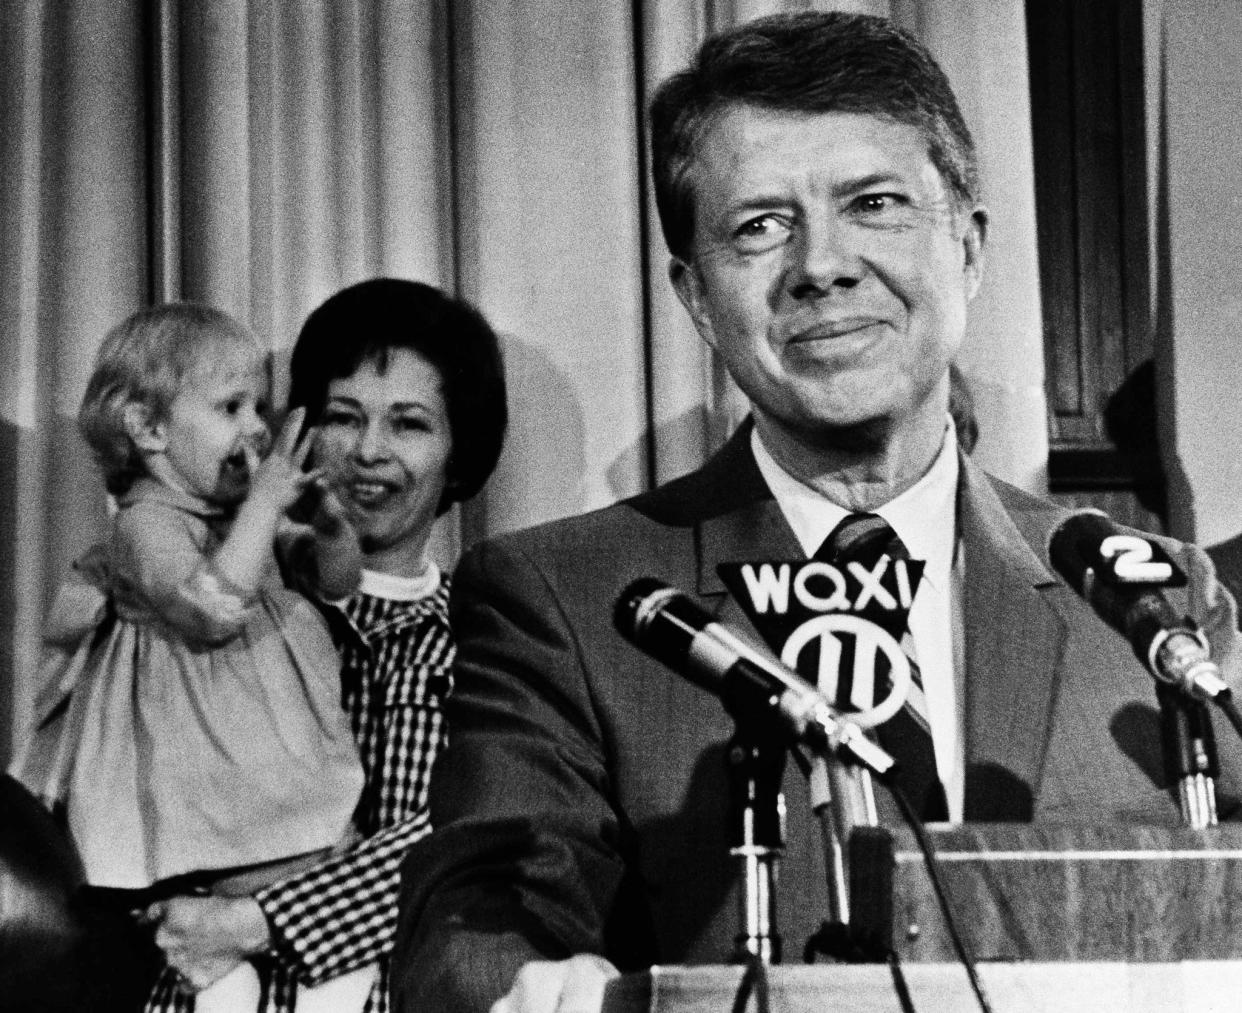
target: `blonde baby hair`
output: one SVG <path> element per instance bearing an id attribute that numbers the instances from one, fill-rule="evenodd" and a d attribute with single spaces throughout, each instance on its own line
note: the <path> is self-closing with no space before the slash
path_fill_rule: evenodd
<path id="1" fill-rule="evenodd" d="M 191 302 L 164 304 L 135 313 L 108 331 L 97 354 L 92 373 L 78 413 L 78 428 L 93 452 L 109 492 L 117 496 L 127 491 L 135 480 L 147 473 L 143 459 L 125 427 L 126 406 L 141 404 L 155 422 L 166 419 L 172 402 L 190 374 L 202 367 L 223 367 L 238 362 L 240 357 L 262 357 L 262 350 L 250 329 L 221 310 Z"/>

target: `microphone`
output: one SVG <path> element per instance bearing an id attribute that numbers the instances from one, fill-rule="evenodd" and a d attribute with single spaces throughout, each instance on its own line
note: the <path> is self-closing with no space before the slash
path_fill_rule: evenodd
<path id="1" fill-rule="evenodd" d="M 795 738 L 822 752 L 826 750 L 857 763 L 883 777 L 892 767 L 894 758 L 865 736 L 857 725 L 840 716 L 820 692 L 770 654 L 715 620 L 689 597 L 657 579 L 648 577 L 633 581 L 620 595 L 614 610 L 614 624 L 622 636 L 665 665 L 722 699 L 728 708 L 737 693 L 749 689 L 764 694 L 768 706 Z"/>
<path id="2" fill-rule="evenodd" d="M 1054 569 L 1092 606 L 1101 619 L 1128 638 L 1137 656 L 1159 682 L 1167 683 L 1200 700 L 1213 699 L 1230 691 L 1211 656 L 1208 640 L 1194 620 L 1179 615 L 1160 590 L 1165 587 L 1185 585 L 1186 577 L 1156 544 L 1121 527 L 1101 511 L 1085 510 L 1065 519 L 1049 537 L 1048 558 Z"/>

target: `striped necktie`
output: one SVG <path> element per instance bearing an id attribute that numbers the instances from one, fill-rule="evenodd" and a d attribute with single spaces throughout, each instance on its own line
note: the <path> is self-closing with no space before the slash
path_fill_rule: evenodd
<path id="1" fill-rule="evenodd" d="M 936 769 L 934 748 L 923 685 L 907 621 L 903 621 L 901 629 L 888 631 L 901 638 L 901 646 L 911 663 L 912 685 L 903 709 L 875 730 L 880 744 L 893 755 L 898 764 L 895 774 L 896 783 L 923 820 L 935 821 L 948 819 L 946 796 Z M 846 516 L 827 537 L 813 558 L 843 568 L 851 561 L 871 569 L 884 554 L 893 559 L 909 559 L 909 553 L 897 534 L 883 518 L 871 513 L 855 513 Z M 877 658 L 877 677 L 882 695 L 887 692 L 887 660 Z"/>

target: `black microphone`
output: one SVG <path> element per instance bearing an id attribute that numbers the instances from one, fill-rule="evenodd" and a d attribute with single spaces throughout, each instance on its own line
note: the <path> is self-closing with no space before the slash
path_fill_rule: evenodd
<path id="1" fill-rule="evenodd" d="M 742 689 L 758 690 L 766 699 L 767 705 L 794 737 L 821 751 L 826 749 L 883 776 L 893 765 L 892 757 L 864 735 L 858 726 L 840 716 L 820 692 L 766 651 L 717 621 L 686 595 L 655 578 L 646 577 L 633 582 L 621 593 L 614 610 L 614 625 L 625 638 L 656 659 L 728 703 Z"/>
<path id="2" fill-rule="evenodd" d="M 1160 547 L 1130 530 L 1123 529 L 1099 510 L 1077 512 L 1059 525 L 1049 538 L 1048 557 L 1052 566 L 1095 610 L 1102 619 L 1128 639 L 1138 657 L 1157 680 L 1175 686 L 1198 700 L 1211 699 L 1229 691 L 1217 665 L 1211 660 L 1208 640 L 1193 619 L 1179 615 L 1163 594 L 1161 588 L 1185 585 L 1186 577 Z"/>

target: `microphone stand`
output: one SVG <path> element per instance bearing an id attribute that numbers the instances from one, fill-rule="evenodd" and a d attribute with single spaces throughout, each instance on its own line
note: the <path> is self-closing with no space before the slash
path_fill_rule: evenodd
<path id="1" fill-rule="evenodd" d="M 817 756 L 813 760 L 809 784 L 812 809 L 820 823 L 825 852 L 825 862 L 828 884 L 830 921 L 848 925 L 850 921 L 849 870 L 850 866 L 849 850 L 852 832 L 856 826 L 877 826 L 878 820 L 870 774 L 865 770 L 829 757 Z"/>
<path id="2" fill-rule="evenodd" d="M 812 808 L 820 823 L 824 847 L 829 903 L 829 917 L 807 942 L 803 958 L 810 963 L 817 953 L 839 962 L 883 962 L 888 959 L 891 945 L 893 841 L 889 831 L 879 827 L 871 773 L 865 768 L 822 753 L 813 759 L 809 782 Z"/>
<path id="3" fill-rule="evenodd" d="M 785 810 L 781 784 L 786 756 L 784 740 L 753 721 L 739 721 L 727 747 L 727 762 L 730 778 L 731 855 L 738 860 L 743 879 L 740 906 L 742 930 L 735 939 L 734 963 L 778 964 L 781 959 L 781 940 L 776 928 L 775 887 L 779 862 L 784 852 Z"/>
<path id="4" fill-rule="evenodd" d="M 1219 773 L 1219 767 L 1215 739 L 1208 708 L 1205 702 L 1190 696 L 1171 684 L 1158 681 L 1157 686 L 1165 770 L 1170 781 L 1177 781 L 1183 823 L 1193 829 L 1204 829 L 1218 824 L 1214 781 Z"/>

